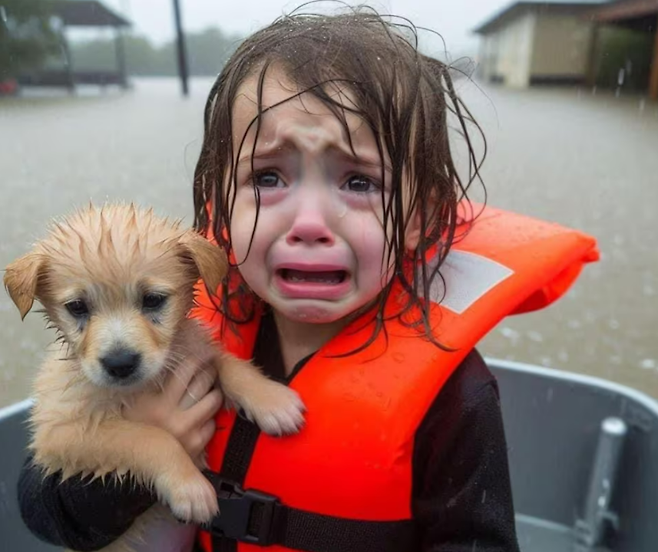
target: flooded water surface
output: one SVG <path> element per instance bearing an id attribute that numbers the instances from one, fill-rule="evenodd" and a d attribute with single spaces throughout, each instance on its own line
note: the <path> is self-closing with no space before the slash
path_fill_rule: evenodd
<path id="1" fill-rule="evenodd" d="M 587 268 L 568 296 L 547 310 L 504 320 L 478 347 L 484 354 L 600 376 L 630 385 L 658 398 L 658 222 L 658 104 L 635 98 L 574 89 L 517 91 L 496 88 L 479 91 L 463 83 L 463 95 L 486 131 L 490 151 L 483 171 L 491 204 L 578 228 L 598 237 L 603 260 Z M 91 200 L 123 199 L 154 206 L 158 212 L 192 220 L 192 175 L 202 136 L 202 111 L 210 81 L 194 81 L 190 99 L 181 99 L 175 80 L 138 80 L 132 92 L 6 99 L 0 100 L 0 263 L 2 267 L 28 250 L 31 243 L 43 234 L 47 221 Z M 24 323 L 6 294 L 0 292 L 0 407 L 22 399 L 29 395 L 29 383 L 53 333 L 44 330 L 44 323 L 38 314 L 29 314 Z"/>

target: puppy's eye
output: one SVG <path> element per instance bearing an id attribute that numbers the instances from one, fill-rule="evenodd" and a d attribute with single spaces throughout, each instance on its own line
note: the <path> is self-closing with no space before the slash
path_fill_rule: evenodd
<path id="1" fill-rule="evenodd" d="M 88 315 L 89 313 L 88 307 L 84 300 L 79 299 L 67 302 L 65 305 L 66 308 L 71 315 L 76 318 L 81 318 Z"/>
<path id="2" fill-rule="evenodd" d="M 143 298 L 142 303 L 142 309 L 151 311 L 160 309 L 166 301 L 167 296 L 159 293 L 146 293 Z"/>

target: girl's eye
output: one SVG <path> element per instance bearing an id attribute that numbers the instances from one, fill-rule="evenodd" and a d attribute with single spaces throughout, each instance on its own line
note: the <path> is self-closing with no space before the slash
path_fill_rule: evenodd
<path id="1" fill-rule="evenodd" d="M 87 316 L 89 313 L 88 307 L 85 301 L 81 299 L 66 302 L 65 306 L 69 313 L 75 318 L 81 318 Z"/>
<path id="2" fill-rule="evenodd" d="M 278 187 L 282 183 L 279 177 L 276 172 L 270 171 L 263 171 L 265 172 L 256 173 L 253 178 L 254 185 L 260 188 L 274 188 Z"/>
<path id="3" fill-rule="evenodd" d="M 142 304 L 142 308 L 148 311 L 152 311 L 160 309 L 164 304 L 166 300 L 166 296 L 162 294 L 158 293 L 146 293 L 143 297 Z"/>
<path id="4" fill-rule="evenodd" d="M 362 175 L 356 175 L 349 178 L 344 187 L 345 188 L 352 192 L 361 193 L 366 193 L 373 192 L 379 189 L 379 187 L 374 181 L 367 177 Z"/>

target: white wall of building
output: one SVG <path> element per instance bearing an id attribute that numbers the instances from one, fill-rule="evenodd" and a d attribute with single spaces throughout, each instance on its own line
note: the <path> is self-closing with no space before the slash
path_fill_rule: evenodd
<path id="1" fill-rule="evenodd" d="M 543 13 L 538 15 L 535 28 L 534 45 L 530 71 L 532 76 L 545 77 L 581 77 L 587 74 L 593 34 L 593 24 L 584 19 L 572 14 Z"/>
<path id="2" fill-rule="evenodd" d="M 482 73 L 485 78 L 502 78 L 506 85 L 514 87 L 528 87 L 531 71 L 531 67 L 533 56 L 533 40 L 536 22 L 536 14 L 529 10 L 520 14 L 495 31 L 484 36 L 481 52 L 483 66 Z"/>

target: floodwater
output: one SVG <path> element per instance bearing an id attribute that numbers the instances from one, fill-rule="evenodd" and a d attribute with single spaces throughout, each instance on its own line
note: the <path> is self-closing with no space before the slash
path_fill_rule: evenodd
<path id="1" fill-rule="evenodd" d="M 478 347 L 486 355 L 595 375 L 617 381 L 658 397 L 658 222 L 658 105 L 638 97 L 580 89 L 514 91 L 501 88 L 478 89 L 462 80 L 462 93 L 486 132 L 490 152 L 483 171 L 491 205 L 549 219 L 589 232 L 598 238 L 602 253 L 601 263 L 588 266 L 570 294 L 547 310 L 504 320 Z M 72 98 L 62 94 L 0 100 L 0 263 L 2 267 L 27 250 L 31 242 L 42 235 L 47 221 L 91 200 L 126 199 L 155 207 L 158 212 L 192 220 L 191 179 L 201 140 L 203 106 L 211 81 L 194 80 L 190 99 L 182 100 L 176 80 L 142 79 L 128 93 L 84 91 Z M 24 323 L 6 294 L 0 292 L 0 407 L 22 399 L 29 395 L 29 383 L 51 337 L 38 314 L 29 314 Z"/>

